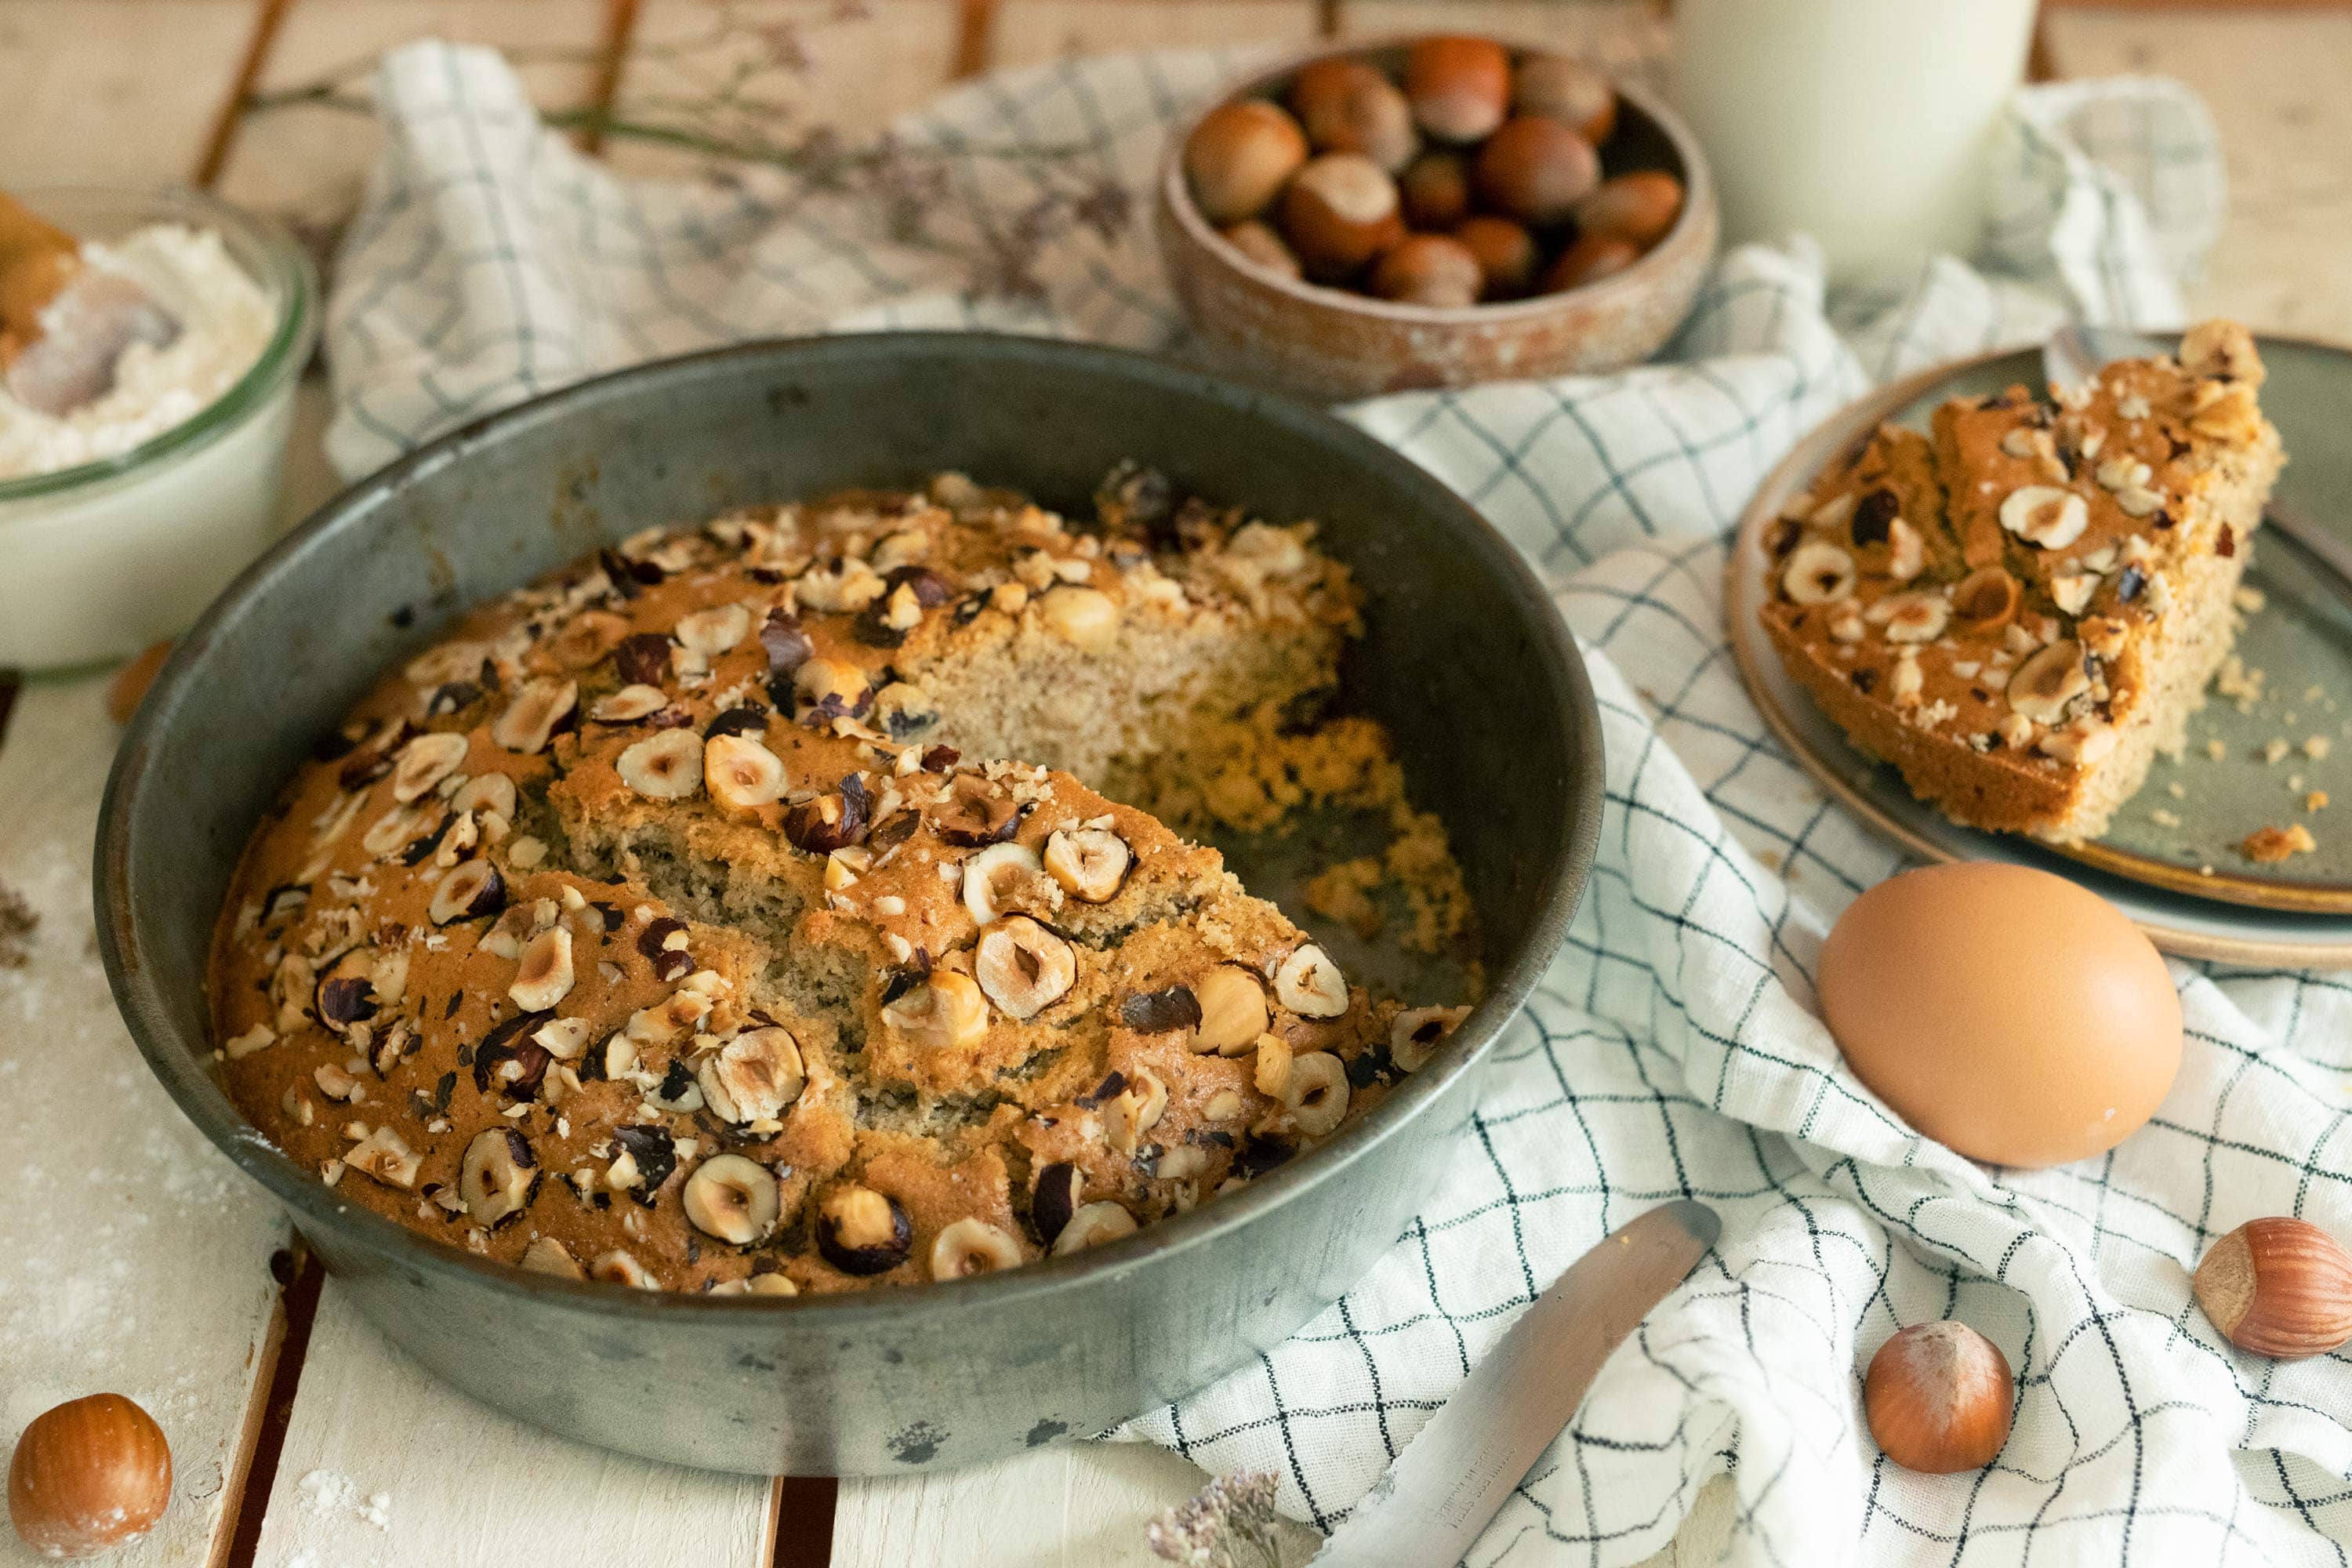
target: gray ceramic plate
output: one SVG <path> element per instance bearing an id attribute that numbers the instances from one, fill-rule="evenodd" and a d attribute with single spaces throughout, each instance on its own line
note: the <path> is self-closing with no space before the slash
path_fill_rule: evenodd
<path id="1" fill-rule="evenodd" d="M 2179 762 L 2160 761 L 2104 839 L 2066 855 L 2030 841 L 1962 828 L 1911 796 L 1896 773 L 1854 751 L 1780 668 L 1756 618 L 1766 590 L 1763 525 L 1849 441 L 1885 419 L 1920 426 L 1943 399 L 2040 382 L 2039 354 L 2021 351 L 1937 368 L 1860 399 L 1809 436 L 1759 489 L 1741 526 L 1726 584 L 1729 636 L 1743 675 L 1769 723 L 1821 782 L 1882 831 L 1931 860 L 1999 858 L 2066 870 L 2116 901 L 2165 947 L 2182 953 L 2258 963 L 2352 965 L 2352 614 L 2282 545 L 2257 542 L 2246 581 L 2263 597 L 2237 644 L 2245 668 L 2262 672 L 2261 697 L 2239 701 L 2216 694 L 2190 722 L 2189 751 Z M 2352 535 L 2352 350 L 2292 339 L 2264 339 L 2264 409 L 2281 429 L 2291 460 L 2278 488 L 2314 518 Z M 2301 822 L 2319 847 L 2274 867 L 2252 864 L 2236 848 L 2256 827 Z M 2305 800 L 2315 790 L 2334 805 L 2309 812 Z"/>

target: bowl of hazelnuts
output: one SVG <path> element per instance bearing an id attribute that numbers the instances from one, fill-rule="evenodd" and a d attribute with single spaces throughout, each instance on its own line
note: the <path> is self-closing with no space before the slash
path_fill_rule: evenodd
<path id="1" fill-rule="evenodd" d="M 1616 369 L 1647 359 L 1685 318 L 1715 249 L 1719 226 L 1713 184 L 1695 138 L 1662 102 L 1566 55 L 1451 35 L 1402 39 L 1318 53 L 1257 75 L 1178 130 L 1157 186 L 1160 237 L 1171 280 L 1196 331 L 1237 372 L 1326 399 Z"/>

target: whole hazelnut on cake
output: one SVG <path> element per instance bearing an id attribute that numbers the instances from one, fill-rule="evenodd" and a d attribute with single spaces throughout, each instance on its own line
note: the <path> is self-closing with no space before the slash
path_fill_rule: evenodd
<path id="1" fill-rule="evenodd" d="M 119 1394 L 105 1393 L 67 1402 L 34 1418 L 18 1439 L 8 1472 L 8 1511 L 17 1533 L 35 1552 L 54 1560 L 91 1558 L 142 1538 L 154 1527 L 169 1503 L 173 1471 L 169 1447 L 161 1428 L 139 1405 Z"/>
<path id="2" fill-rule="evenodd" d="M 1211 221 L 1222 226 L 1255 217 L 1271 205 L 1285 184 L 1308 158 L 1307 141 L 1294 120 L 1277 105 L 1256 100 L 1244 100 L 1220 106 L 1204 117 L 1186 142 L 1182 166 L 1195 199 Z"/>

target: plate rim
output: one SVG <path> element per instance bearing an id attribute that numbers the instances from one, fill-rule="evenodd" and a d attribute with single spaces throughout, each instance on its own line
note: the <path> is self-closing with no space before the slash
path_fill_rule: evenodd
<path id="1" fill-rule="evenodd" d="M 1758 649 L 1740 633 L 1756 611 L 1761 578 L 1750 569 L 1764 527 L 1777 516 L 1782 497 L 1820 471 L 1834 452 L 1934 388 L 1987 365 L 2035 351 L 2021 344 L 1942 361 L 1865 393 L 1832 412 L 1806 432 L 1759 483 L 1732 530 L 1724 564 L 1723 629 L 1743 685 L 1773 734 L 1809 776 L 1884 837 L 1932 864 L 1973 859 L 1907 826 L 1851 781 L 1831 759 L 1819 753 L 1786 710 L 1759 666 Z M 2274 914 L 2352 915 L 2352 887 L 2336 886 L 2282 894 L 2275 885 L 2218 871 L 2213 879 L 2115 850 L 2089 854 L 2034 840 L 2019 842 L 2148 889 L 2198 900 L 2222 912 L 2236 907 Z M 2352 963 L 2352 939 L 2332 941 L 2225 934 L 2172 925 L 2126 909 L 2126 916 L 2161 949 L 2182 956 L 2248 963 L 2303 966 Z M 2260 342 L 2286 342 L 2352 356 L 2352 345 L 2288 333 L 2257 333 Z M 2261 892 L 2263 897 L 2221 897 L 2212 889 L 2223 878 Z M 1958 832 L 1993 837 L 1983 830 L 1953 825 Z M 1850 750 L 1851 759 L 1885 766 Z M 2149 866 L 2167 875 L 2147 875 Z"/>

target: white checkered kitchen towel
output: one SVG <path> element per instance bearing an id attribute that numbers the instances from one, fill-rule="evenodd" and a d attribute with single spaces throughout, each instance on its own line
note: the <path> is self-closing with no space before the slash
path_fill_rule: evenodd
<path id="1" fill-rule="evenodd" d="M 2221 204 L 2218 149 L 2202 108 L 2169 83 L 2132 81 L 2031 89 L 2021 98 L 1987 253 L 1829 300 L 1805 247 L 1731 254 L 1662 363 L 1620 375 L 1381 398 L 1349 412 L 1469 496 L 1542 566 L 1589 653 L 1606 724 L 1607 801 L 1599 863 L 1565 951 L 1501 1049 L 1463 1157 L 1419 1220 L 1355 1291 L 1270 1355 L 1130 1428 L 1214 1468 L 1277 1471 L 1285 1509 L 1323 1526 L 1344 1515 L 1528 1297 L 1610 1229 L 1661 1199 L 1696 1194 L 1721 1211 L 1724 1243 L 1645 1325 L 1472 1555 L 1473 1563 L 1627 1564 L 1664 1547 L 1703 1482 L 1727 1469 L 1738 1496 L 1730 1559 L 1741 1563 L 2340 1563 L 2352 1534 L 2352 1369 L 2341 1355 L 2283 1365 L 2235 1355 L 2189 1302 L 2188 1270 L 2215 1237 L 2251 1215 L 2292 1211 L 2351 1235 L 2352 993 L 2326 979 L 2174 965 L 2191 1037 L 2179 1081 L 2151 1125 L 2106 1159 L 2032 1175 L 1989 1172 L 1910 1133 L 1848 1075 L 1814 1013 L 1809 974 L 1826 922 L 1898 858 L 1822 797 L 1768 737 L 1727 659 L 1717 600 L 1724 531 L 1759 477 L 1803 430 L 1873 382 L 1945 357 L 2038 338 L 2062 313 L 2175 325 L 2178 279 L 2210 245 Z M 507 66 L 487 53 L 426 44 L 390 56 L 375 85 L 392 138 L 341 256 L 331 310 L 335 460 L 355 475 L 461 418 L 624 363 L 746 335 L 898 324 L 992 324 L 1181 350 L 1180 329 L 1138 212 L 1166 124 L 1229 73 L 1233 57 L 1160 54 L 1068 63 L 981 80 L 900 126 L 892 151 L 829 184 L 753 168 L 696 183 L 624 182 L 541 128 Z M 1859 1367 L 1896 1325 L 1949 1315 L 1988 1332 L 2019 1370 L 2015 1436 L 1988 1472 L 1931 1479 L 1885 1465 L 1859 1426 Z M 1014 144 L 1082 149 L 1044 163 L 1005 154 Z"/>

